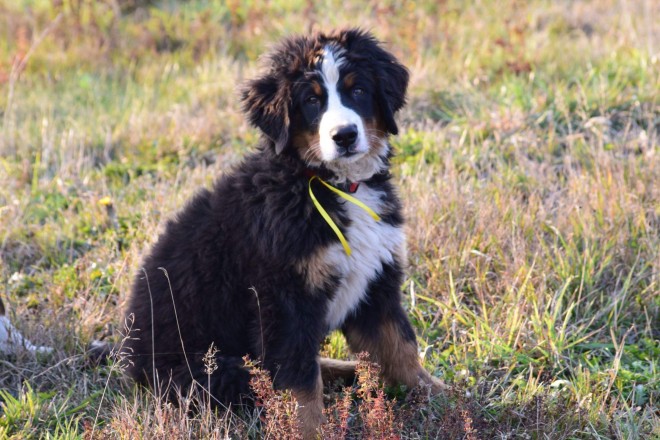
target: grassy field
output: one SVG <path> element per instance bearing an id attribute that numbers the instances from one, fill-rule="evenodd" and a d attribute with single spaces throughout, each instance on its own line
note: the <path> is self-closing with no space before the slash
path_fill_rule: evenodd
<path id="1" fill-rule="evenodd" d="M 394 170 L 403 198 L 408 222 L 410 265 L 403 292 L 429 371 L 444 377 L 454 390 L 430 401 L 420 393 L 388 389 L 384 405 L 375 384 L 363 382 L 348 390 L 328 390 L 330 419 L 347 416 L 346 428 L 326 435 L 383 438 L 395 431 L 401 438 L 480 439 L 660 439 L 660 26 L 660 3 L 650 0 L 460 2 L 423 0 L 402 7 L 394 0 L 362 2 L 247 1 L 41 0 L 0 0 L 0 293 L 17 327 L 34 342 L 56 348 L 53 356 L 36 359 L 27 353 L 0 357 L 0 438 L 277 438 L 287 410 L 265 414 L 195 413 L 165 405 L 122 379 L 118 366 L 87 367 L 83 351 L 90 340 L 122 330 L 121 313 L 133 275 L 161 226 L 201 186 L 208 186 L 256 145 L 258 138 L 239 111 L 236 86 L 258 71 L 257 57 L 273 42 L 290 33 L 359 25 L 372 30 L 412 71 L 409 104 L 399 116 L 401 134 L 391 140 L 397 151 Z M 324 351 L 334 356 L 349 357 L 340 334 L 330 336 Z M 270 396 L 268 408 L 289 408 L 286 395 Z M 380 433 L 368 422 L 378 413 L 390 425 Z"/>

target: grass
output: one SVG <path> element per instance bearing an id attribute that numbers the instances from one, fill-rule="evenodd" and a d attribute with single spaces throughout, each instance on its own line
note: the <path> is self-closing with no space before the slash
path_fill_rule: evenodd
<path id="1" fill-rule="evenodd" d="M 372 29 L 412 71 L 409 104 L 400 115 L 401 134 L 392 140 L 398 153 L 394 167 L 408 218 L 410 266 L 403 292 L 429 370 L 444 377 L 455 391 L 431 401 L 414 391 L 388 390 L 388 400 L 368 380 L 349 390 L 333 390 L 328 408 L 335 438 L 343 435 L 412 438 L 582 438 L 615 439 L 660 438 L 660 95 L 660 38 L 655 25 L 660 9 L 650 0 L 490 2 L 422 1 L 401 8 L 398 2 L 236 2 L 0 0 L 0 286 L 14 323 L 33 341 L 56 348 L 53 357 L 38 360 L 25 353 L 0 358 L 0 438 L 245 438 L 274 437 L 259 414 L 210 413 L 188 414 L 185 408 L 173 408 L 123 380 L 117 366 L 86 368 L 83 349 L 91 339 L 121 330 L 120 313 L 142 253 L 153 243 L 160 226 L 201 186 L 207 186 L 256 145 L 258 134 L 248 127 L 238 108 L 236 85 L 257 72 L 257 58 L 274 41 L 289 33 L 356 24 Z M 348 357 L 345 340 L 333 333 L 323 349 L 334 356 Z M 371 409 L 388 425 L 384 431 L 369 425 Z M 289 408 L 285 396 L 272 396 L 281 408 Z"/>

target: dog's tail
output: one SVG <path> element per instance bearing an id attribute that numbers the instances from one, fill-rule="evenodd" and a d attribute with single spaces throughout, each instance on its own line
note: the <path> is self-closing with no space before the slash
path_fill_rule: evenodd
<path id="1" fill-rule="evenodd" d="M 16 353 L 17 348 L 21 347 L 32 353 L 41 355 L 45 354 L 49 354 L 53 352 L 53 348 L 44 346 L 36 346 L 23 336 L 11 323 L 6 315 L 4 304 L 0 298 L 0 352 L 12 354 Z"/>

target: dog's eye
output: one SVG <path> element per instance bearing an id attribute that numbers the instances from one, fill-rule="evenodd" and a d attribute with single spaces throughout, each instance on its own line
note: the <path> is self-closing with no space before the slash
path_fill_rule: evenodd
<path id="1" fill-rule="evenodd" d="M 305 99 L 305 104 L 314 105 L 315 105 L 319 103 L 319 97 L 315 95 L 311 95 Z"/>
<path id="2" fill-rule="evenodd" d="M 358 97 L 364 95 L 365 92 L 363 88 L 359 87 L 355 87 L 352 91 L 352 93 L 354 97 Z"/>

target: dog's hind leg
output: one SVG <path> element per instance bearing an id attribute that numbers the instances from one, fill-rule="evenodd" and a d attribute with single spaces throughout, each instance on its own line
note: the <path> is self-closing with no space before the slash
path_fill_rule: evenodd
<path id="1" fill-rule="evenodd" d="M 215 365 L 209 365 L 198 359 L 190 359 L 190 365 L 183 362 L 172 368 L 170 376 L 164 376 L 162 372 L 168 372 L 165 368 L 157 366 L 160 382 L 159 386 L 165 389 L 170 388 L 169 393 L 170 398 L 174 396 L 171 391 L 187 393 L 192 387 L 203 400 L 209 399 L 212 407 L 226 407 L 233 405 L 251 404 L 253 397 L 252 391 L 249 384 L 250 380 L 250 373 L 242 358 L 230 356 L 215 356 Z"/>
<path id="2" fill-rule="evenodd" d="M 321 374 L 324 381 L 330 381 L 338 379 L 341 379 L 347 382 L 352 382 L 355 378 L 357 362 L 353 361 L 339 360 L 327 358 L 320 358 Z"/>
<path id="3" fill-rule="evenodd" d="M 250 404 L 252 400 L 252 393 L 249 385 L 250 373 L 242 358 L 230 356 L 215 356 L 215 368 L 208 374 L 209 368 L 205 365 L 200 356 L 188 356 L 188 361 L 181 355 L 156 355 L 155 362 L 153 356 L 131 352 L 126 352 L 119 355 L 120 360 L 126 367 L 126 371 L 137 383 L 152 388 L 155 394 L 175 403 L 179 403 L 180 398 L 194 393 L 204 401 L 209 398 L 212 407 L 226 407 L 230 405 Z"/>

